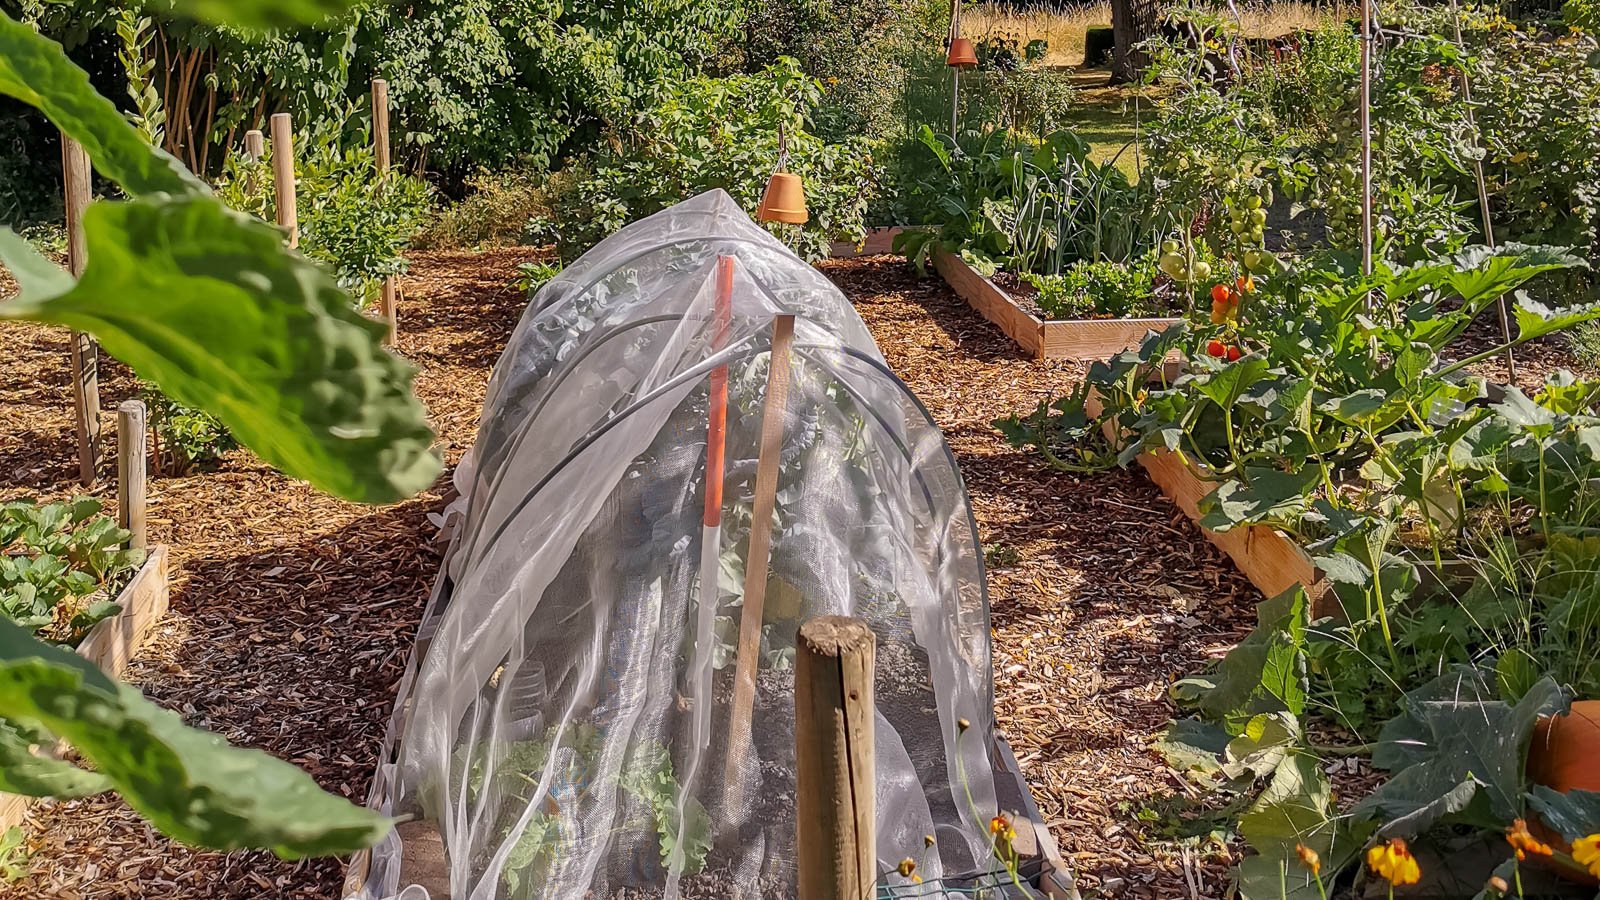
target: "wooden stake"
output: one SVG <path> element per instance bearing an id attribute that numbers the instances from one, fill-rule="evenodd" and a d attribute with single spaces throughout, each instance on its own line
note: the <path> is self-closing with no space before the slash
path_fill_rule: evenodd
<path id="1" fill-rule="evenodd" d="M 1362 271 L 1365 276 L 1373 274 L 1374 236 L 1373 172 L 1371 106 L 1372 54 L 1373 44 L 1371 0 L 1361 0 L 1359 117 L 1361 138 L 1362 226 Z"/>
<path id="2" fill-rule="evenodd" d="M 97 344 L 89 334 L 73 331 L 69 336 L 70 359 L 80 482 L 86 487 L 94 484 L 101 445 L 100 406 L 98 383 Z M 82 216 L 90 201 L 92 171 L 87 153 L 80 144 L 63 134 L 63 180 L 69 268 L 74 276 L 82 276 L 86 263 L 86 243 L 82 228 Z"/>
<path id="3" fill-rule="evenodd" d="M 288 243 L 291 248 L 296 248 L 299 242 L 295 172 L 294 143 L 292 120 L 289 113 L 278 113 L 271 116 L 272 156 L 276 197 L 276 220 L 278 225 L 288 231 Z"/>
<path id="4" fill-rule="evenodd" d="M 245 138 L 245 153 L 252 162 L 259 162 L 265 154 L 265 140 L 263 132 L 257 128 L 246 131 Z"/>
<path id="5" fill-rule="evenodd" d="M 386 181 L 391 162 L 389 136 L 389 115 L 388 82 L 383 79 L 372 79 L 371 91 L 373 136 L 376 166 L 380 182 Z M 382 281 L 380 299 L 380 310 L 389 328 L 386 341 L 390 346 L 396 343 L 398 335 L 397 306 L 397 280 L 391 275 Z"/>
<path id="6" fill-rule="evenodd" d="M 780 315 L 774 318 L 771 357 L 762 417 L 753 503 L 753 515 L 749 539 L 737 651 L 734 689 L 729 722 L 729 740 L 724 779 L 724 808 L 732 811 L 742 806 L 745 786 L 741 767 L 750 747 L 753 711 L 771 548 L 771 533 L 785 415 L 791 376 L 791 350 L 795 321 L 793 315 Z"/>
<path id="7" fill-rule="evenodd" d="M 131 533 L 127 545 L 132 549 L 145 549 L 147 545 L 146 519 L 147 501 L 146 481 L 147 469 L 147 409 L 142 401 L 131 399 L 119 404 L 117 421 L 118 453 L 118 512 L 119 526 Z"/>
<path id="8" fill-rule="evenodd" d="M 834 616 L 811 620 L 800 627 L 795 659 L 795 724 L 797 780 L 797 828 L 798 896 L 814 900 L 871 900 L 876 889 L 874 702 L 875 637 L 866 623 L 858 619 Z"/>
<path id="9" fill-rule="evenodd" d="M 246 132 L 244 146 L 246 157 L 253 163 L 259 163 L 265 155 L 265 140 L 263 132 L 258 129 L 251 129 Z M 249 174 L 246 186 L 247 194 L 253 197 L 258 189 L 256 175 L 254 171 Z"/>

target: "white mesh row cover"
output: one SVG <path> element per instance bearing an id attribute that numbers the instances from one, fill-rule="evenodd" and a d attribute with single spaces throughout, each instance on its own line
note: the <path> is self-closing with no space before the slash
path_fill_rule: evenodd
<path id="1" fill-rule="evenodd" d="M 942 436 L 915 398 L 887 369 L 862 321 L 839 289 L 749 219 L 723 191 L 712 191 L 635 224 L 604 241 L 536 294 L 495 369 L 471 463 L 460 470 L 465 506 L 432 610 L 437 624 L 396 711 L 398 749 L 373 790 L 380 810 L 435 822 L 446 846 L 453 900 L 795 896 L 795 779 L 792 657 L 798 625 L 813 616 L 841 613 L 866 619 L 877 635 L 877 853 L 887 896 L 946 896 L 941 880 L 996 869 L 987 831 L 995 802 L 989 620 L 982 565 L 964 485 Z M 797 316 L 750 741 L 730 741 L 730 707 L 760 426 L 775 315 Z M 727 364 L 726 464 L 720 529 L 704 523 L 711 371 Z M 364 897 L 391 897 L 402 891 L 399 838 L 375 850 Z M 731 317 L 716 312 L 719 257 L 732 257 Z M 918 861 L 919 885 L 893 871 L 906 856 Z"/>

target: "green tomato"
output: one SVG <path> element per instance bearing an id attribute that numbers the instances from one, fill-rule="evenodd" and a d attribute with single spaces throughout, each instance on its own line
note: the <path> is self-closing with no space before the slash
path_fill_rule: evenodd
<path id="1" fill-rule="evenodd" d="M 1262 205 L 1262 201 L 1261 197 L 1252 195 L 1246 198 L 1245 205 L 1249 210 L 1258 210 Z"/>
<path id="2" fill-rule="evenodd" d="M 1199 260 L 1194 263 L 1190 270 L 1193 276 L 1193 279 L 1182 279 L 1186 281 L 1198 281 L 1203 282 L 1209 279 L 1212 271 L 1211 265 L 1203 260 Z"/>
<path id="3" fill-rule="evenodd" d="M 1255 249 L 1251 249 L 1245 251 L 1242 255 L 1242 260 L 1246 269 L 1252 272 L 1258 271 L 1263 260 L 1263 252 Z"/>
<path id="4" fill-rule="evenodd" d="M 1162 255 L 1175 254 L 1179 251 L 1180 247 L 1179 243 L 1175 240 L 1168 239 L 1162 242 L 1161 247 Z"/>
<path id="5" fill-rule="evenodd" d="M 1160 257 L 1158 264 L 1163 272 L 1177 280 L 1186 280 L 1182 273 L 1186 272 L 1187 268 L 1184 258 L 1176 253 L 1167 253 Z"/>
<path id="6" fill-rule="evenodd" d="M 1238 235 L 1244 234 L 1247 229 L 1246 225 L 1242 220 L 1235 219 L 1230 224 L 1230 229 L 1233 234 Z"/>
<path id="7" fill-rule="evenodd" d="M 1249 219 L 1252 224 L 1258 226 L 1263 226 L 1268 218 L 1265 211 L 1258 208 L 1250 210 Z"/>

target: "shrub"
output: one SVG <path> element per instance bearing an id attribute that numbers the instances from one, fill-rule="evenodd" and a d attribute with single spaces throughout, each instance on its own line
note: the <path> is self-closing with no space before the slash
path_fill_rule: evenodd
<path id="1" fill-rule="evenodd" d="M 481 171 L 468 179 L 466 183 L 471 192 L 459 201 L 439 210 L 412 242 L 412 246 L 425 249 L 450 249 L 513 245 L 523 241 L 529 220 L 550 215 L 545 189 L 546 178 L 525 166 L 500 172 Z"/>
<path id="2" fill-rule="evenodd" d="M 561 257 L 569 261 L 621 226 L 712 188 L 726 189 L 747 211 L 756 211 L 769 176 L 780 160 L 779 131 L 786 132 L 788 170 L 804 177 L 811 220 L 804 226 L 769 224 L 768 228 L 810 259 L 826 256 L 831 239 L 859 241 L 865 233 L 863 215 L 877 183 L 869 143 L 862 137 L 832 144 L 806 130 L 822 96 L 822 82 L 802 74 L 795 60 L 785 59 L 756 75 L 692 79 L 675 86 L 661 105 L 647 113 L 632 134 L 605 143 L 589 162 L 579 164 L 547 185 L 553 216 L 530 223 L 531 240 L 554 239 Z"/>
<path id="3" fill-rule="evenodd" d="M 310 149 L 297 161 L 297 209 L 303 253 L 328 265 L 342 286 L 354 292 L 363 305 L 375 298 L 382 279 L 405 272 L 404 250 L 425 221 L 433 200 L 429 187 L 418 179 L 391 170 L 387 178 L 378 178 L 373 151 L 364 144 L 350 150 L 339 149 L 335 132 L 327 131 L 296 142 Z M 226 204 L 272 222 L 276 218 L 269 154 L 256 162 L 240 153 L 229 154 L 216 190 Z"/>
<path id="4" fill-rule="evenodd" d="M 176 403 L 154 387 L 146 385 L 140 390 L 140 397 L 146 404 L 150 414 L 150 425 L 156 436 L 156 467 L 158 472 L 173 476 L 184 476 L 199 467 L 207 467 L 217 462 L 223 454 L 238 447 L 238 443 L 224 425 L 211 414 Z"/>

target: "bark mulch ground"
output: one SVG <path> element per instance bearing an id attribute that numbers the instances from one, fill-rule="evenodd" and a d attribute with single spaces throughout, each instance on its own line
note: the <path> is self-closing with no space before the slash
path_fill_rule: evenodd
<path id="1" fill-rule="evenodd" d="M 1172 714 L 1166 686 L 1235 643 L 1246 631 L 1258 594 L 1141 473 L 1115 473 L 1085 479 L 1049 470 L 1032 455 L 1007 446 L 988 423 L 997 416 L 1026 411 L 1066 389 L 1077 368 L 1028 359 L 937 280 L 917 281 L 898 258 L 827 262 L 823 268 L 853 298 L 893 366 L 929 407 L 957 454 L 973 498 L 991 571 L 998 718 L 1082 887 L 1120 898 L 1222 897 L 1228 849 L 1169 841 L 1170 808 L 1193 790 L 1147 748 Z M 439 506 L 445 483 L 406 503 L 376 511 L 323 497 L 239 452 L 208 473 L 152 480 L 151 539 L 173 546 L 174 608 L 127 676 L 155 700 L 240 744 L 257 747 L 304 767 L 329 789 L 364 799 L 396 685 L 439 559 L 426 514 Z M 284 863 L 265 854 L 195 852 L 161 838 L 114 798 L 38 806 L 27 837 L 32 875 L 0 896 L 61 898 L 338 898 L 341 861 Z M 509 279 L 531 250 L 416 254 L 405 285 L 400 351 L 422 368 L 418 383 L 452 464 L 472 441 L 488 373 L 524 304 Z M 75 468 L 62 331 L 7 323 L 0 330 L 0 497 L 71 495 Z M 106 365 L 105 409 L 136 389 L 126 372 Z M 111 494 L 109 464 L 97 494 Z"/>
<path id="2" fill-rule="evenodd" d="M 172 546 L 173 607 L 126 676 L 152 699 L 238 744 L 260 748 L 307 769 L 324 787 L 363 802 L 396 688 L 439 560 L 426 514 L 438 507 L 446 481 L 406 503 L 377 510 L 335 500 L 283 477 L 245 452 L 235 452 L 211 472 L 150 481 L 150 540 Z M 35 807 L 27 838 L 31 875 L 18 885 L 0 885 L 0 895 L 71 900 L 78 898 L 338 898 L 342 861 L 282 862 L 265 853 L 192 851 L 159 836 L 116 798 L 104 797 Z M 418 253 L 403 286 L 399 351 L 420 367 L 417 385 L 452 465 L 472 441 L 490 369 L 526 302 L 510 281 L 517 263 L 535 258 L 535 251 L 517 249 L 476 254 Z M 0 333 L 0 499 L 74 494 L 76 469 L 65 331 L 9 322 Z M 110 436 L 116 403 L 136 390 L 125 369 L 101 360 L 105 427 Z M 109 454 L 95 494 L 114 500 L 114 455 Z"/>
<path id="3" fill-rule="evenodd" d="M 1031 359 L 937 279 L 917 281 L 897 257 L 829 261 L 821 267 L 852 298 L 892 367 L 929 408 L 959 460 L 975 509 L 989 570 L 995 650 L 996 715 L 1002 731 L 1012 745 L 1063 854 L 1078 871 L 1080 886 L 1109 896 L 1136 898 L 1222 897 L 1227 886 L 1227 850 L 1216 844 L 1188 849 L 1161 833 L 1174 823 L 1169 811 L 1194 790 L 1148 747 L 1175 712 L 1166 699 L 1168 684 L 1224 652 L 1248 632 L 1260 595 L 1140 471 L 1083 477 L 1052 471 L 1033 454 L 1010 447 L 989 423 L 998 416 L 1026 412 L 1066 391 L 1082 370 L 1077 364 Z"/>

